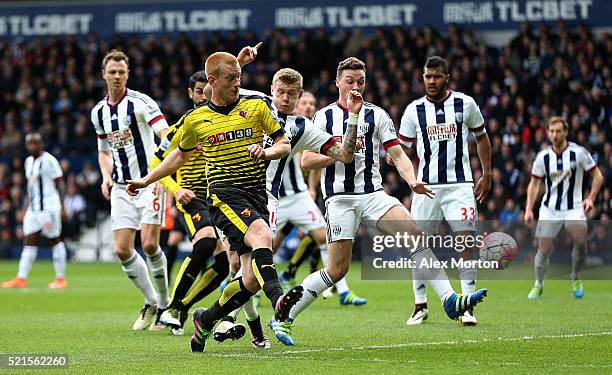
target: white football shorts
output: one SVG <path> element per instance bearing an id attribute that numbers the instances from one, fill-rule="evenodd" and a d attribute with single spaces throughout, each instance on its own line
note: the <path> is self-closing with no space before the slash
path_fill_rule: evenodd
<path id="1" fill-rule="evenodd" d="M 326 203 L 327 241 L 329 243 L 345 239 L 354 240 L 356 234 L 360 224 L 363 222 L 376 222 L 388 211 L 393 207 L 401 204 L 397 198 L 389 196 L 383 191 L 378 191 L 373 193 L 353 195 L 338 195 L 327 198 Z"/>
<path id="2" fill-rule="evenodd" d="M 142 224 L 163 225 L 165 206 L 165 196 L 155 196 L 153 189 L 153 185 L 141 190 L 138 196 L 131 196 L 127 193 L 125 185 L 115 183 L 112 188 L 111 193 L 111 222 L 112 230 L 123 229 L 140 229 Z"/>
<path id="3" fill-rule="evenodd" d="M 316 229 L 325 227 L 325 222 L 322 213 L 308 192 L 304 191 L 289 196 L 281 197 L 280 199 L 276 217 L 276 229 L 281 231 L 287 223 L 291 223 L 301 231 L 306 233 Z"/>
<path id="4" fill-rule="evenodd" d="M 454 231 L 468 231 L 472 232 L 476 230 L 478 216 L 476 200 L 474 195 L 473 184 L 469 183 L 462 184 L 433 185 L 428 187 L 436 194 L 432 199 L 423 194 L 413 194 L 412 205 L 410 211 L 417 224 L 427 233 L 436 233 L 439 225 L 442 220 L 446 220 Z"/>
<path id="5" fill-rule="evenodd" d="M 59 237 L 61 234 L 62 229 L 61 212 L 57 211 L 45 212 L 47 211 L 32 211 L 28 209 L 24 215 L 23 224 L 23 234 L 26 236 L 40 231 L 43 236 L 52 239 Z"/>
<path id="6" fill-rule="evenodd" d="M 563 226 L 578 225 L 587 227 L 586 217 L 582 208 L 578 208 L 570 210 L 553 210 L 542 204 L 539 211 L 539 218 L 536 226 L 535 237 L 538 238 L 555 238 Z"/>

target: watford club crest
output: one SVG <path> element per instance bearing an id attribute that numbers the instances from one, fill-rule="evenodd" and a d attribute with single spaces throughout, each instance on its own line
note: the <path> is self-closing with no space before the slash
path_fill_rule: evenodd
<path id="1" fill-rule="evenodd" d="M 251 210 L 247 208 L 245 208 L 241 213 L 241 215 L 245 218 L 249 218 L 251 215 Z"/>
<path id="2" fill-rule="evenodd" d="M 239 112 L 239 115 L 244 118 L 246 119 L 248 115 L 248 112 L 244 110 L 243 110 Z"/>
<path id="3" fill-rule="evenodd" d="M 192 216 L 192 220 L 195 222 L 199 222 L 201 219 L 201 215 L 202 214 L 198 213 Z"/>

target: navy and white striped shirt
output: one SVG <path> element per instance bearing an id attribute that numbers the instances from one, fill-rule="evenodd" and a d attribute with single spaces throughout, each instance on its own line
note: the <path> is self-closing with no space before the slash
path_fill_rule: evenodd
<path id="1" fill-rule="evenodd" d="M 277 199 L 283 194 L 281 186 L 286 174 L 289 181 L 290 186 L 285 183 L 285 187 L 292 186 L 294 182 L 300 188 L 292 179 L 292 174 L 287 172 L 293 168 L 295 173 L 299 173 L 300 182 L 304 185 L 303 191 L 306 188 L 303 179 L 300 169 L 299 160 L 296 166 L 294 159 L 294 155 L 299 151 L 307 150 L 325 154 L 330 147 L 336 143 L 336 139 L 327 133 L 322 131 L 313 124 L 312 121 L 302 116 L 279 114 L 279 119 L 284 124 L 285 133 L 290 140 L 291 144 L 291 150 L 288 155 L 280 159 L 268 161 L 267 170 L 267 190 Z M 272 142 L 268 139 L 266 142 L 266 148 L 271 146 Z M 284 195 L 291 195 L 285 190 Z M 294 194 L 299 192 L 292 189 Z M 293 174 L 294 178 L 297 178 L 296 174 Z"/>
<path id="2" fill-rule="evenodd" d="M 405 146 L 411 147 L 413 142 L 417 141 L 417 153 L 419 158 L 418 179 L 429 184 L 439 184 L 473 182 L 469 159 L 467 138 L 470 130 L 477 136 L 485 133 L 484 120 L 479 108 L 472 97 L 459 92 L 453 92 L 449 90 L 445 99 L 437 103 L 432 102 L 425 96 L 410 103 L 403 114 L 399 131 L 399 138 Z"/>
<path id="3" fill-rule="evenodd" d="M 148 172 L 148 166 L 156 148 L 154 133 L 158 135 L 161 130 L 169 127 L 157 104 L 148 95 L 127 88 L 125 93 L 118 103 L 112 106 L 107 103 L 107 96 L 97 104 L 91 111 L 91 120 L 95 128 L 98 140 L 98 151 L 112 151 L 113 163 L 112 179 L 116 182 L 125 184 L 127 180 L 144 177 Z"/>
<path id="4" fill-rule="evenodd" d="M 307 190 L 308 187 L 304 180 L 304 177 L 301 168 L 301 162 L 299 157 L 294 157 L 286 164 L 279 192 L 280 197 L 292 196 L 303 191 Z"/>
<path id="5" fill-rule="evenodd" d="M 39 212 L 53 212 L 60 211 L 62 205 L 61 198 L 56 186 L 55 182 L 63 177 L 63 173 L 59 162 L 54 156 L 44 150 L 36 159 L 32 156 L 27 157 L 24 164 L 25 174 L 27 181 L 27 188 L 29 201 L 28 210 Z"/>
<path id="6" fill-rule="evenodd" d="M 365 101 L 359 113 L 358 128 L 358 137 L 363 140 L 364 148 L 355 152 L 355 156 L 352 162 L 345 164 L 338 162 L 322 169 L 321 187 L 324 198 L 339 194 L 366 194 L 382 190 L 382 179 L 379 169 L 379 152 L 381 143 L 385 150 L 399 143 L 396 134 L 394 125 L 388 113 L 383 109 Z M 323 108 L 315 113 L 314 124 L 341 142 L 346 131 L 349 114 L 348 110 L 339 103 L 335 102 Z"/>
<path id="7" fill-rule="evenodd" d="M 558 211 L 562 211 L 580 208 L 582 201 L 582 190 L 584 174 L 589 172 L 596 167 L 596 163 L 586 149 L 572 142 L 568 142 L 568 146 L 558 155 L 550 146 L 538 153 L 532 167 L 532 176 L 536 178 L 545 179 L 546 183 L 546 193 L 544 196 L 542 204 L 550 209 Z"/>

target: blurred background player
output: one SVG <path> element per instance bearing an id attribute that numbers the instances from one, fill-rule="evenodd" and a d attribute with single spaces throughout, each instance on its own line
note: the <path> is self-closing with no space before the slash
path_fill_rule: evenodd
<path id="1" fill-rule="evenodd" d="M 538 248 L 534 260 L 535 284 L 528 294 L 530 300 L 538 299 L 543 294 L 543 280 L 549 264 L 549 258 L 553 248 L 553 242 L 564 225 L 573 239 L 574 245 L 571 256 L 572 261 L 571 274 L 572 292 L 575 298 L 582 298 L 584 294 L 584 287 L 578 276 L 584 264 L 586 256 L 587 223 L 585 215 L 593 208 L 593 204 L 602 185 L 603 176 L 592 157 L 585 148 L 567 140 L 569 125 L 563 117 L 554 116 L 548 121 L 547 132 L 551 145 L 538 153 L 532 167 L 532 177 L 528 186 L 526 207 L 524 219 L 527 224 L 534 221 L 533 206 L 538 197 L 542 178 L 546 181 L 546 192 L 541 204 L 535 234 L 538 239 Z M 582 187 L 585 172 L 593 177 L 591 189 L 586 198 L 582 201 Z"/>
<path id="2" fill-rule="evenodd" d="M 295 276 L 300 265 L 309 257 L 311 257 L 311 272 L 315 272 L 318 268 L 318 264 L 320 259 L 320 254 L 316 242 L 307 234 L 303 234 L 300 242 L 293 254 L 287 265 L 287 269 L 279 274 L 279 278 L 285 289 L 295 284 Z M 298 100 L 295 113 L 311 120 L 316 110 L 316 99 L 312 93 L 305 91 Z M 295 228 L 291 223 L 287 223 L 284 228 L 278 231 L 274 241 L 274 251 L 276 252 L 282 243 L 285 237 Z M 318 182 L 308 185 L 308 192 L 316 202 Z M 318 172 L 320 177 L 320 170 L 313 170 L 308 173 L 309 177 Z M 299 154 L 299 167 L 302 173 L 301 162 L 301 153 L 297 153 L 296 158 Z M 314 185 L 314 195 L 312 189 L 313 184 Z"/>
<path id="3" fill-rule="evenodd" d="M 476 200 L 482 204 L 491 186 L 491 148 L 480 109 L 472 97 L 459 92 L 453 92 L 448 87 L 450 79 L 448 62 L 438 56 L 432 56 L 427 59 L 424 68 L 423 80 L 427 95 L 410 103 L 403 114 L 399 131 L 399 139 L 409 148 L 416 142 L 419 164 L 418 179 L 426 183 L 435 194 L 431 200 L 423 195 L 414 195 L 410 212 L 420 227 L 430 234 L 439 233 L 439 227 L 442 221 L 446 220 L 452 228 L 454 234 L 458 236 L 475 234 L 478 217 Z M 427 281 L 413 277 L 413 288 L 415 300 L 415 310 L 406 323 L 410 325 L 420 324 L 428 318 L 427 301 Z M 468 148 L 468 138 L 471 131 L 476 137 L 478 154 L 483 174 L 474 188 Z M 461 282 L 461 293 L 466 294 L 473 293 L 476 289 L 477 269 L 462 267 L 458 269 Z M 459 318 L 464 325 L 476 325 L 477 321 L 471 307 Z M 472 249 L 466 249 L 460 254 L 465 260 L 478 259 L 479 254 Z"/>
<path id="4" fill-rule="evenodd" d="M 24 244 L 19 263 L 17 276 L 9 281 L 2 283 L 2 288 L 26 288 L 28 275 L 37 256 L 41 235 L 47 238 L 52 250 L 52 255 L 55 274 L 55 280 L 48 285 L 51 289 L 66 288 L 68 284 L 65 278 L 66 260 L 66 248 L 61 237 L 62 221 L 65 217 L 63 173 L 59 163 L 55 157 L 44 150 L 42 136 L 38 133 L 30 133 L 25 138 L 26 148 L 29 154 L 24 163 L 26 180 L 27 180 L 28 204 L 23 223 Z"/>
<path id="5" fill-rule="evenodd" d="M 159 322 L 160 315 L 169 303 L 167 268 L 167 259 L 159 245 L 160 227 L 162 223 L 165 199 L 163 195 L 163 187 L 159 184 L 141 192 L 138 197 L 132 197 L 126 191 L 126 184 L 128 180 L 145 176 L 156 146 L 154 135 L 163 140 L 168 130 L 168 125 L 156 102 L 146 95 L 126 87 L 129 74 L 129 59 L 123 52 L 114 50 L 106 54 L 102 63 L 102 75 L 106 83 L 107 95 L 91 110 L 91 120 L 94 125 L 98 140 L 98 156 L 102 177 L 102 195 L 111 202 L 111 220 L 116 254 L 122 263 L 122 268 L 144 297 L 144 305 L 133 325 L 133 330 L 142 330 L 148 327 L 152 330 L 160 330 L 166 327 Z M 147 258 L 146 262 L 134 248 L 136 230 L 140 230 L 142 248 Z M 149 275 L 151 271 L 152 281 Z"/>
<path id="6" fill-rule="evenodd" d="M 363 101 L 362 94 L 365 90 L 366 74 L 365 64 L 357 58 L 349 57 L 338 64 L 336 76 L 339 97 L 337 101 L 319 110 L 315 116 L 315 124 L 335 137 L 343 137 L 345 143 L 356 144 L 357 134 L 363 137 L 364 148 L 355 153 L 354 161 L 344 165 L 322 155 L 305 151 L 301 163 L 306 169 L 323 167 L 321 187 L 326 200 L 327 241 L 329 248 L 329 260 L 325 268 L 306 277 L 302 283 L 304 290 L 302 297 L 292 309 L 286 322 L 271 322 L 278 340 L 287 345 L 294 345 L 291 335 L 291 326 L 295 317 L 315 301 L 322 292 L 347 274 L 351 261 L 353 243 L 359 224 L 374 223 L 381 232 L 389 234 L 402 233 L 421 235 L 421 229 L 416 226 L 408 211 L 397 199 L 386 194 L 382 187 L 382 177 L 379 170 L 379 149 L 381 145 L 390 155 L 399 172 L 415 193 L 432 195 L 425 183 L 416 180 L 412 164 L 403 151 L 395 134 L 395 128 L 387 112 L 381 108 Z M 469 307 L 479 302 L 486 294 L 486 289 L 464 296 L 455 294 L 443 270 L 420 269 L 431 281 L 450 319 L 457 319 Z M 420 247 L 412 251 L 412 257 L 419 265 L 422 259 L 437 259 L 429 248 Z"/>
<path id="7" fill-rule="evenodd" d="M 274 104 L 279 112 L 279 116 L 284 123 L 286 133 L 291 136 L 292 152 L 286 157 L 281 159 L 277 162 L 271 162 L 268 168 L 268 180 L 269 188 L 274 196 L 280 198 L 276 215 L 276 229 L 281 232 L 287 223 L 291 223 L 313 239 L 320 251 L 324 266 L 327 262 L 327 245 L 325 237 L 325 222 L 320 210 L 309 193 L 301 171 L 301 156 L 299 152 L 306 150 L 331 156 L 344 163 L 352 161 L 353 153 L 338 142 L 331 142 L 331 135 L 315 127 L 308 118 L 294 114 L 298 100 L 303 94 L 303 79 L 300 73 L 292 69 L 285 68 L 278 71 L 273 77 L 271 90 Z M 364 305 L 367 301 L 350 291 L 344 277 L 335 284 L 338 290 L 340 303 L 344 305 Z M 289 286 L 292 280 L 287 275 L 281 274 L 280 280 Z"/>

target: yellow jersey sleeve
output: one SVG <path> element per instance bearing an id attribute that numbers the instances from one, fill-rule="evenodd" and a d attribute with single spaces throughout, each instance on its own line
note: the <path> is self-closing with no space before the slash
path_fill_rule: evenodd
<path id="1" fill-rule="evenodd" d="M 260 109 L 261 113 L 261 118 L 264 131 L 273 139 L 284 133 L 284 129 L 281 125 L 275 110 L 270 107 L 264 100 L 261 100 L 259 104 Z"/>
<path id="2" fill-rule="evenodd" d="M 178 144 L 179 149 L 184 152 L 188 152 L 193 150 L 197 147 L 198 143 L 198 135 L 193 126 L 191 120 L 191 116 L 186 116 L 183 123 L 182 128 L 182 135 Z"/>

